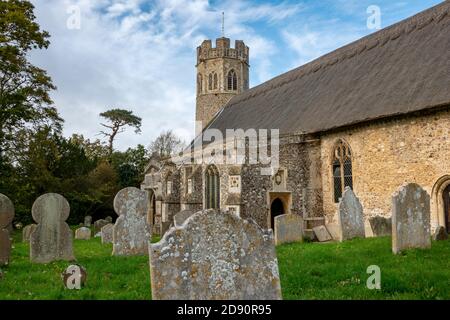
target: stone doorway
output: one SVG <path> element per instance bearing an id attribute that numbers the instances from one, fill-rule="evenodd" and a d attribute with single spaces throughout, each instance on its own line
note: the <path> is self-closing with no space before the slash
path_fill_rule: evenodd
<path id="1" fill-rule="evenodd" d="M 272 202 L 271 207 L 271 215 L 270 213 L 271 219 L 271 223 L 270 227 L 274 230 L 274 218 L 285 213 L 284 205 L 281 199 L 279 198 L 277 198 Z"/>
<path id="2" fill-rule="evenodd" d="M 443 201 L 445 225 L 448 233 L 450 230 L 450 186 L 449 184 L 443 192 Z"/>
<path id="3" fill-rule="evenodd" d="M 431 212 L 432 216 L 432 221 L 434 221 L 435 225 L 444 226 L 449 233 L 450 229 L 450 201 L 449 197 L 450 189 L 450 175 L 447 175 L 440 178 L 433 187 L 431 195 L 431 202 L 432 208 Z"/>

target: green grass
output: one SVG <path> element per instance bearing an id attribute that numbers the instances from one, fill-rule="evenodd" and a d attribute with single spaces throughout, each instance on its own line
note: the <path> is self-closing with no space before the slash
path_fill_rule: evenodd
<path id="1" fill-rule="evenodd" d="M 431 250 L 411 250 L 401 255 L 395 256 L 390 252 L 390 237 L 382 238 L 354 240 L 339 244 L 335 243 L 324 244 L 314 243 L 290 244 L 277 247 L 283 295 L 283 299 L 450 299 L 450 241 L 434 242 Z M 74 240 L 74 250 L 78 263 L 87 269 L 88 277 L 86 286 L 81 290 L 66 290 L 59 275 L 71 263 L 65 262 L 56 262 L 44 265 L 29 263 L 29 245 L 20 241 L 21 237 L 20 233 L 14 233 L 14 246 L 11 264 L 1 270 L 5 273 L 0 281 L 0 300 L 5 299 L 151 299 L 148 257 L 144 256 L 130 257 L 111 257 L 112 244 L 102 245 L 99 237 L 88 241 Z M 366 272 L 367 267 L 374 264 L 381 268 L 381 282 L 382 290 L 370 290 L 366 288 L 366 281 L 369 276 Z M 151 241 L 155 242 L 160 239 L 156 237 Z"/>
<path id="2" fill-rule="evenodd" d="M 382 238 L 356 239 L 340 243 L 318 243 L 290 244 L 277 247 L 282 290 L 284 299 L 450 299 L 450 241 L 433 242 L 431 250 L 408 250 L 399 255 L 393 255 L 391 251 L 391 236 Z M 367 268 L 370 264 L 380 266 L 381 274 L 381 290 L 367 290 L 366 282 L 371 274 L 367 274 Z"/>

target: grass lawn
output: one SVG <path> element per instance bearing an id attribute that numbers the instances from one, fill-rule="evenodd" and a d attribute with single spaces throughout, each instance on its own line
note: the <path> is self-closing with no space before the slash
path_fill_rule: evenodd
<path id="1" fill-rule="evenodd" d="M 339 244 L 335 243 L 324 244 L 316 243 L 290 244 L 277 247 L 283 295 L 283 299 L 450 299 L 450 241 L 434 242 L 431 250 L 412 250 L 402 255 L 394 256 L 390 250 L 390 237 L 371 239 L 359 239 Z M 29 245 L 21 242 L 21 236 L 18 231 L 14 236 L 14 246 L 11 264 L 3 269 L 4 275 L 0 282 L 0 299 L 151 299 L 148 257 L 144 256 L 132 257 L 111 257 L 112 244 L 102 245 L 99 237 L 88 241 L 74 240 L 74 249 L 78 262 L 86 268 L 88 273 L 87 285 L 81 290 L 66 290 L 59 275 L 70 264 L 66 262 L 56 262 L 44 265 L 29 263 Z M 378 265 L 381 269 L 381 282 L 382 290 L 367 290 L 366 281 L 369 276 L 366 272 L 368 265 Z"/>

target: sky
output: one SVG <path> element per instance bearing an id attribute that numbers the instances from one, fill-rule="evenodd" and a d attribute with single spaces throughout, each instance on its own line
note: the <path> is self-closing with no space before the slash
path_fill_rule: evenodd
<path id="1" fill-rule="evenodd" d="M 225 36 L 235 40 L 243 40 L 250 48 L 250 87 L 255 86 L 364 36 L 377 31 L 375 22 L 379 21 L 381 29 L 442 2 L 438 0 L 305 0 L 299 1 L 209 0 L 30 0 L 35 6 L 35 14 L 38 22 L 51 36 L 49 49 L 32 51 L 30 58 L 35 65 L 47 70 L 57 88 L 51 95 L 60 114 L 64 120 L 64 135 L 81 134 L 90 139 L 103 139 L 98 133 L 102 130 L 100 113 L 112 108 L 120 108 L 130 110 L 142 119 L 142 133 L 137 135 L 131 127 L 117 137 L 115 148 L 122 151 L 140 144 L 147 146 L 164 130 L 171 129 L 187 142 L 193 138 L 195 111 L 196 48 L 204 39 L 214 39 L 221 36 L 222 22 L 222 12 L 225 12 Z M 380 9 L 380 16 L 374 16 L 373 5 Z"/>

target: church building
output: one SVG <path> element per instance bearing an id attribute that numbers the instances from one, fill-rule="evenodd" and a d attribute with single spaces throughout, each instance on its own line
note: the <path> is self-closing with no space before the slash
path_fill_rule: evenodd
<path id="1" fill-rule="evenodd" d="M 306 64 L 249 89 L 249 49 L 243 41 L 236 41 L 233 49 L 228 38 L 218 38 L 214 47 L 208 39 L 197 48 L 197 103 L 196 108 L 197 134 L 213 130 L 224 133 L 229 129 L 256 130 L 279 130 L 279 163 L 270 174 L 261 174 L 261 163 L 228 164 L 211 161 L 150 161 L 142 188 L 149 191 L 150 210 L 148 216 L 155 232 L 162 234 L 172 224 L 174 215 L 182 211 L 196 211 L 209 208 L 218 208 L 231 211 L 244 218 L 253 218 L 262 228 L 273 228 L 274 216 L 285 213 L 298 214 L 304 218 L 306 234 L 315 226 L 336 222 L 339 199 L 346 187 L 352 188 L 362 203 L 366 220 L 374 216 L 391 217 L 392 194 L 404 183 L 417 183 L 431 195 L 431 227 L 443 226 L 450 230 L 450 0 L 334 51 Z M 186 160 L 196 159 L 200 155 L 192 148 Z M 225 155 L 224 142 L 214 142 L 210 144 L 220 143 Z M 247 142 L 246 147 L 256 147 Z"/>

